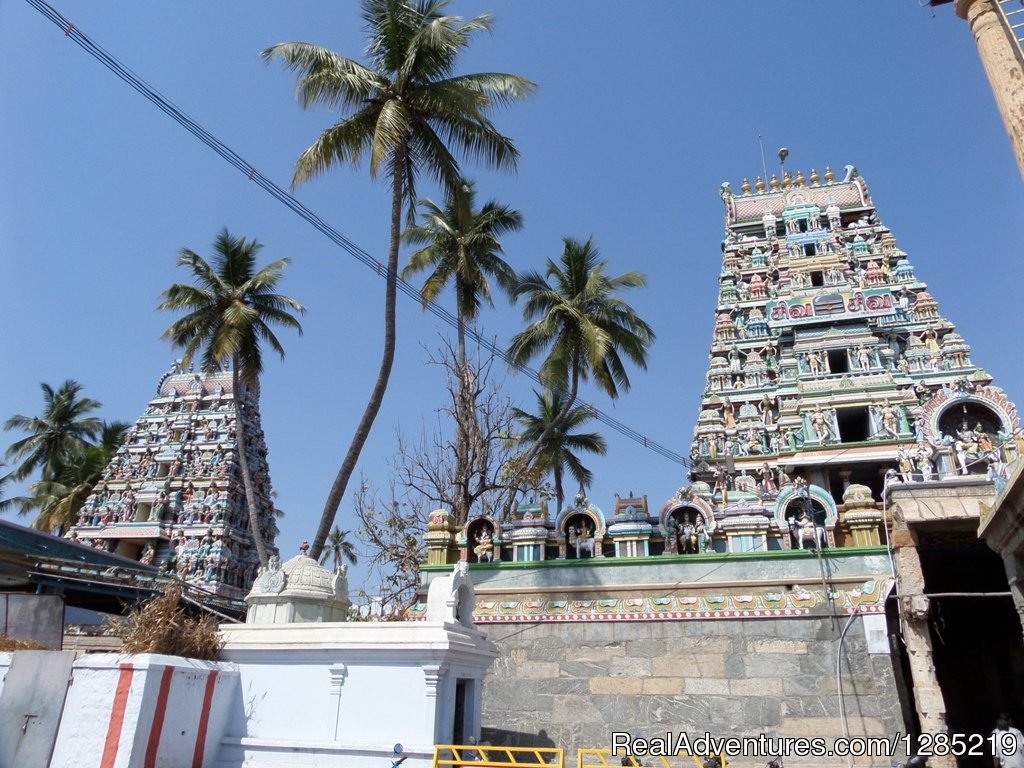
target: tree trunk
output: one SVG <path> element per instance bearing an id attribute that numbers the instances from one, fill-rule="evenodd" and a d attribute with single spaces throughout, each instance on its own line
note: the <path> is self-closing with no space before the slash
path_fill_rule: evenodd
<path id="1" fill-rule="evenodd" d="M 246 432 L 243 420 L 242 398 L 241 383 L 239 377 L 237 356 L 233 356 L 232 361 L 232 381 L 236 423 L 236 444 L 246 501 L 249 521 L 249 526 L 261 567 L 265 569 L 268 565 L 268 556 L 259 523 L 259 511 L 257 506 L 249 469 L 246 448 Z"/>
<path id="2" fill-rule="evenodd" d="M 564 501 L 563 479 L 561 466 L 556 465 L 553 471 L 555 485 L 556 499 L 556 507 L 555 514 L 556 520 L 560 513 L 561 513 Z"/>
<path id="3" fill-rule="evenodd" d="M 402 207 L 404 195 L 404 168 L 406 161 L 406 147 L 404 143 L 396 148 L 394 164 L 391 227 L 390 241 L 386 277 L 383 351 L 377 379 L 362 417 L 357 427 L 350 446 L 331 488 L 308 556 L 315 560 L 319 559 L 352 474 L 382 403 L 389 379 L 395 355 L 396 335 L 396 305 L 397 277 Z"/>
<path id="4" fill-rule="evenodd" d="M 463 292 L 464 288 L 460 275 L 455 275 L 455 288 L 458 313 L 456 375 L 458 382 L 458 388 L 455 397 L 455 419 L 456 423 L 455 450 L 455 509 L 453 509 L 456 525 L 463 526 L 468 520 L 472 501 L 470 489 L 471 478 L 472 428 L 471 420 L 476 419 L 472 394 L 473 388 L 468 367 L 465 342 L 465 329 L 466 315 L 463 305 Z"/>

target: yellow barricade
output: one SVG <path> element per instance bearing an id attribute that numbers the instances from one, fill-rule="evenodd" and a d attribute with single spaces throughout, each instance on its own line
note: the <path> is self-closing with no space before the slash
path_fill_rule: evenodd
<path id="1" fill-rule="evenodd" d="M 706 763 L 709 768 L 713 763 L 722 768 L 726 768 L 726 758 L 724 754 L 718 756 L 717 763 L 709 758 L 702 759 L 695 755 L 681 755 L 670 758 L 663 756 L 615 756 L 609 748 L 599 749 L 580 748 L 577 752 L 577 768 L 619 768 L 624 765 L 633 768 L 678 768 L 689 763 L 687 758 L 692 759 L 697 768 L 705 768 Z"/>
<path id="2" fill-rule="evenodd" d="M 435 745 L 433 768 L 453 767 L 458 768 L 518 768 L 522 766 L 532 766 L 541 765 L 553 768 L 564 768 L 564 749 L 557 748 L 507 747 L 480 745 Z"/>

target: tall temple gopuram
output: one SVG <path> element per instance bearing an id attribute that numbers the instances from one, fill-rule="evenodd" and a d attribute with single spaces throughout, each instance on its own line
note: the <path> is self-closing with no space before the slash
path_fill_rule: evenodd
<path id="1" fill-rule="evenodd" d="M 427 582 L 460 558 L 470 561 L 477 596 L 476 617 L 503 654 L 484 687 L 484 734 L 502 743 L 537 744 L 542 734 L 561 746 L 606 748 L 610 731 L 740 735 L 891 736 L 898 732 L 989 732 L 999 708 L 1013 710 L 1024 698 L 1024 647 L 999 558 L 977 539 L 979 521 L 1023 443 L 1017 410 L 976 361 L 877 212 L 864 179 L 849 165 L 840 179 L 830 170 L 742 183 L 739 195 L 722 185 L 727 227 L 720 254 L 706 260 L 709 287 L 719 272 L 708 371 L 693 432 L 688 484 L 654 507 L 645 495 L 616 496 L 609 514 L 581 493 L 562 510 L 549 511 L 545 501 L 524 502 L 507 520 L 478 516 L 459 529 L 444 509 L 429 520 Z M 843 758 L 825 756 L 812 764 L 846 764 Z M 866 764 L 890 765 L 882 756 Z"/>
<path id="2" fill-rule="evenodd" d="M 966 476 L 1003 477 L 1006 464 L 1017 458 L 1020 426 L 1016 408 L 971 359 L 971 349 L 946 318 L 889 229 L 881 222 L 863 179 L 849 166 L 841 181 L 827 168 L 823 180 L 815 173 L 757 183 L 756 192 L 745 179 L 739 197 L 723 186 L 727 227 L 709 369 L 693 444 L 690 495 L 708 504 L 696 522 L 714 528 L 709 545 L 720 552 L 787 549 L 793 547 L 879 544 L 880 511 L 865 507 L 851 515 L 850 505 L 880 499 L 885 483 L 929 481 Z"/>
<path id="3" fill-rule="evenodd" d="M 160 570 L 215 595 L 241 600 L 248 593 L 259 566 L 250 530 L 245 494 L 238 462 L 237 442 L 240 434 L 246 441 L 248 463 L 261 513 L 261 530 L 270 554 L 278 553 L 273 543 L 277 534 L 266 455 L 267 451 L 260 423 L 257 387 L 247 389 L 242 404 L 242 420 L 237 422 L 231 372 L 197 373 L 175 366 L 160 379 L 155 396 L 134 426 L 79 514 L 77 525 L 67 534 L 81 542 L 157 566 Z"/>

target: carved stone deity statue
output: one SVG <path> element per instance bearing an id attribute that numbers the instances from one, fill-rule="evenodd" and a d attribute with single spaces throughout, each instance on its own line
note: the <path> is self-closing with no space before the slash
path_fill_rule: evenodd
<path id="1" fill-rule="evenodd" d="M 493 562 L 493 546 L 490 526 L 484 524 L 479 528 L 475 538 L 476 544 L 474 547 L 474 552 L 477 557 L 478 562 Z"/>
<path id="2" fill-rule="evenodd" d="M 889 400 L 885 400 L 878 413 L 881 428 L 883 432 L 895 438 L 898 433 L 898 420 L 897 413 L 894 407 L 890 404 Z"/>
<path id="3" fill-rule="evenodd" d="M 813 351 L 806 354 L 806 362 L 809 370 L 813 377 L 817 378 L 822 373 L 823 363 L 821 355 L 818 351 Z"/>
<path id="4" fill-rule="evenodd" d="M 832 431 L 828 416 L 818 406 L 811 416 L 811 425 L 819 442 L 823 444 L 833 438 Z"/>

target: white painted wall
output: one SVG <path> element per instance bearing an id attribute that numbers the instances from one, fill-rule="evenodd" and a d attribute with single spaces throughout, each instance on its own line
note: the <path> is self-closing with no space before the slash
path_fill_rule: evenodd
<path id="1" fill-rule="evenodd" d="M 2 652 L 0 655 L 0 694 L 2 694 L 3 687 L 7 672 L 11 664 L 11 660 L 12 654 L 9 652 Z"/>
<path id="2" fill-rule="evenodd" d="M 409 757 L 404 767 L 429 766 L 435 743 L 451 743 L 456 684 L 458 678 L 471 680 L 465 707 L 464 736 L 479 736 L 482 680 L 496 654 L 492 646 L 477 630 L 456 622 L 341 623 L 221 626 L 225 642 L 221 658 L 237 666 L 240 678 L 239 697 L 244 706 L 233 707 L 218 766 L 296 766 L 303 765 L 387 768 L 395 742 L 402 743 Z"/>

